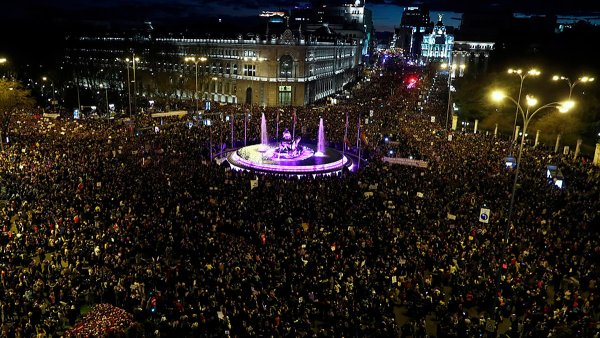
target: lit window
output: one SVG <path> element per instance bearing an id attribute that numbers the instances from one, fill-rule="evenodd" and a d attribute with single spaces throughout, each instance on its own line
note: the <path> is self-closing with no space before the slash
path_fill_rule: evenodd
<path id="1" fill-rule="evenodd" d="M 280 66 L 279 75 L 281 77 L 292 77 L 293 63 L 293 58 L 289 55 L 285 55 L 280 58 L 279 65 Z"/>

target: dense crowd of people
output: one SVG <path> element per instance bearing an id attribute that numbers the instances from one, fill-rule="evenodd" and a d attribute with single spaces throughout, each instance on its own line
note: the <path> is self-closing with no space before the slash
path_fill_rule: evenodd
<path id="1" fill-rule="evenodd" d="M 281 108 L 246 106 L 222 106 L 208 115 L 213 121 L 209 127 L 195 120 L 138 118 L 135 125 L 101 121 L 42 120 L 20 115 L 12 124 L 11 144 L 0 154 L 0 180 L 2 208 L 0 312 L 3 337 L 53 336 L 76 323 L 82 307 L 106 303 L 132 313 L 134 323 L 123 335 L 134 337 L 265 336 L 322 337 L 360 336 L 387 337 L 432 335 L 425 321 L 435 315 L 437 337 L 496 337 L 501 323 L 508 321 L 510 337 L 598 337 L 599 298 L 597 289 L 600 246 L 596 224 L 600 223 L 599 170 L 579 160 L 528 147 L 524 154 L 512 222 L 507 224 L 508 209 L 514 172 L 502 160 L 517 147 L 507 140 L 490 135 L 454 132 L 450 142 L 442 124 L 446 112 L 444 84 L 432 70 L 391 61 L 386 67 L 373 70 L 349 98 L 336 105 Z M 225 148 L 243 145 L 260 141 L 260 114 L 265 113 L 271 138 L 298 119 L 295 129 L 307 139 L 316 138 L 319 118 L 324 118 L 329 144 L 367 155 L 359 172 L 320 177 L 283 177 L 233 171 L 224 163 L 210 160 L 209 145 L 215 155 Z M 543 170 L 548 163 L 559 164 L 567 180 L 562 190 L 549 182 Z M 427 160 L 427 168 L 386 164 L 381 158 L 389 155 Z M 394 308 L 406 306 L 411 322 L 399 326 Z M 407 76 L 418 76 L 421 85 L 409 89 L 402 80 Z M 490 223 L 478 222 L 481 207 L 491 209 Z M 258 177 L 259 186 L 251 190 L 250 181 Z"/>

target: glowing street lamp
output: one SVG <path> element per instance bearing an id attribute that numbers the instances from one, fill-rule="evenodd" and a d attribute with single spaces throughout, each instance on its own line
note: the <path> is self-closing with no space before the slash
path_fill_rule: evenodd
<path id="1" fill-rule="evenodd" d="M 195 65 L 195 92 L 194 97 L 195 95 L 196 110 L 196 114 L 198 111 L 198 63 L 201 62 L 206 62 L 208 58 L 204 57 L 197 58 L 193 56 L 191 57 L 185 57 L 184 61 L 187 62 L 193 62 Z"/>
<path id="2" fill-rule="evenodd" d="M 518 179 L 519 171 L 526 132 L 529 124 L 533 117 L 542 110 L 552 108 L 557 109 L 560 113 L 565 113 L 572 109 L 575 105 L 573 101 L 569 100 L 561 102 L 553 102 L 545 104 L 532 111 L 533 107 L 538 106 L 538 100 L 534 97 L 526 94 L 526 109 L 524 110 L 520 103 L 516 100 L 500 91 L 495 91 L 490 95 L 493 101 L 499 102 L 506 98 L 514 103 L 517 107 L 517 111 L 520 112 L 524 122 L 519 149 L 518 157 L 516 165 L 515 174 L 512 190 L 508 216 L 505 232 L 504 245 L 508 245 L 509 230 L 511 223 Z"/>
<path id="3" fill-rule="evenodd" d="M 52 104 L 54 107 L 55 97 L 55 89 L 54 85 L 53 80 L 45 76 L 41 78 L 45 83 L 45 81 L 49 81 L 51 82 L 52 92 Z"/>
<path id="4" fill-rule="evenodd" d="M 459 65 L 455 64 L 442 63 L 441 65 L 441 69 L 448 69 L 449 74 L 448 75 L 448 102 L 447 107 L 446 122 L 445 127 L 446 131 L 448 128 L 448 124 L 450 111 L 452 106 L 451 103 L 451 83 L 454 76 L 455 75 L 453 75 L 456 69 L 460 69 L 462 73 L 466 67 L 463 63 Z"/>
<path id="5" fill-rule="evenodd" d="M 132 54 L 132 59 L 126 58 L 123 61 L 125 62 L 127 70 L 127 81 L 128 95 L 129 115 L 130 119 L 132 115 L 131 89 L 131 84 L 129 68 L 129 64 L 132 63 L 133 70 L 133 74 L 134 92 L 135 90 L 135 69 L 136 62 L 140 61 L 139 57 L 135 57 L 135 54 Z M 117 61 L 121 61 L 121 60 L 117 58 Z"/>
<path id="6" fill-rule="evenodd" d="M 525 72 L 521 69 L 516 69 L 508 68 L 508 74 L 513 74 L 519 77 L 520 79 L 519 93 L 517 99 L 517 103 L 520 104 L 524 80 L 529 76 L 538 76 L 542 73 L 540 71 L 534 68 L 530 69 L 529 71 Z M 513 128 L 512 140 L 517 140 L 516 130 L 518 114 L 518 107 L 515 112 L 515 118 Z"/>
<path id="7" fill-rule="evenodd" d="M 569 86 L 569 100 L 571 99 L 572 95 L 573 89 L 577 84 L 582 83 L 593 82 L 595 79 L 593 77 L 585 76 L 580 77 L 575 81 L 573 82 L 567 77 L 556 75 L 555 74 L 552 78 L 553 81 L 563 80 L 567 82 Z"/>
<path id="8" fill-rule="evenodd" d="M 110 118 L 109 104 L 108 97 L 108 85 L 106 85 L 100 84 L 99 87 L 105 89 L 105 93 L 106 107 L 107 118 Z"/>
<path id="9" fill-rule="evenodd" d="M 0 66 L 1 66 L 7 63 L 7 59 L 5 58 L 0 58 Z"/>

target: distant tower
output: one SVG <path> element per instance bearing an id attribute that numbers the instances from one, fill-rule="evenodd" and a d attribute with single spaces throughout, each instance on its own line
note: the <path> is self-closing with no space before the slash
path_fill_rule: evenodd
<path id="1" fill-rule="evenodd" d="M 422 51 L 422 57 L 428 61 L 451 62 L 452 49 L 454 42 L 454 36 L 447 33 L 446 27 L 443 22 L 443 14 L 438 14 L 438 21 L 429 33 L 424 35 L 421 47 Z"/>
<path id="2" fill-rule="evenodd" d="M 403 50 L 404 54 L 415 57 L 421 55 L 421 46 L 423 35 L 428 27 L 430 27 L 430 14 L 429 9 L 425 6 L 421 6 L 417 7 L 405 7 L 400 22 L 400 26 L 395 29 L 394 40 L 394 47 L 398 48 Z"/>

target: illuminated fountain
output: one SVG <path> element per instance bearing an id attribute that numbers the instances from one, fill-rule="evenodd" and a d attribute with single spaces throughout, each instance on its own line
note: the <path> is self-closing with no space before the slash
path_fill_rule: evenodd
<path id="1" fill-rule="evenodd" d="M 323 118 L 320 118 L 320 120 L 318 132 L 318 136 L 317 151 L 314 156 L 323 157 L 325 153 L 325 138 L 324 129 Z"/>
<path id="2" fill-rule="evenodd" d="M 261 124 L 261 143 L 258 151 L 262 152 L 266 151 L 269 147 L 268 143 L 268 136 L 267 132 L 266 119 L 264 113 L 262 113 Z"/>
<path id="3" fill-rule="evenodd" d="M 281 143 L 275 144 L 269 143 L 266 128 L 266 119 L 263 113 L 261 124 L 261 143 L 241 148 L 228 154 L 227 159 L 233 169 L 254 171 L 268 173 L 302 175 L 311 174 L 324 174 L 339 173 L 343 168 L 352 166 L 352 160 L 337 150 L 325 147 L 325 137 L 323 119 L 320 119 L 316 152 L 313 145 L 300 144 L 301 136 L 291 134 L 287 128 L 283 131 Z"/>

